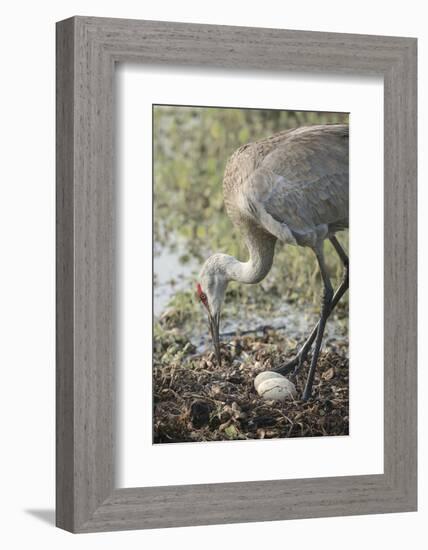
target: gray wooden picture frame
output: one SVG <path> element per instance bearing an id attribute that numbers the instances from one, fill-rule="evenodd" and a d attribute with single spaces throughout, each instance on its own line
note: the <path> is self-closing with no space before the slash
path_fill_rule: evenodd
<path id="1" fill-rule="evenodd" d="M 416 39 L 406 38 L 97 18 L 75 17 L 57 23 L 57 405 L 56 488 L 57 526 L 73 532 L 85 532 L 274 520 L 375 513 L 415 511 L 417 503 L 416 243 L 416 206 L 417 112 Z M 114 157 L 114 70 L 117 62 L 271 71 L 332 72 L 343 74 L 380 75 L 384 77 L 384 242 L 385 260 L 384 281 L 385 301 L 384 324 L 384 473 L 377 475 L 117 489 L 114 484 L 115 452 L 114 408 L 115 388 L 115 206 Z"/>

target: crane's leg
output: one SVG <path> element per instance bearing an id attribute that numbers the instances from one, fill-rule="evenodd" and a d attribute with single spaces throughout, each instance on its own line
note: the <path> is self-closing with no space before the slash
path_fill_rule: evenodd
<path id="1" fill-rule="evenodd" d="M 275 371 L 285 375 L 291 372 L 295 375 L 299 371 L 305 360 L 312 346 L 317 334 L 319 323 L 317 323 L 295 357 L 289 362 L 275 369 Z M 339 286 L 333 296 L 331 303 L 329 316 L 349 287 L 349 258 L 341 245 L 335 236 L 331 236 L 330 240 L 342 262 L 344 266 L 344 272 L 341 284 Z"/>
<path id="2" fill-rule="evenodd" d="M 335 249 L 340 259 L 341 259 L 345 269 L 345 271 L 349 271 L 349 258 L 342 246 L 335 235 L 334 235 L 330 237 L 330 241 Z"/>
<path id="3" fill-rule="evenodd" d="M 324 286 L 322 301 L 321 314 L 318 326 L 315 342 L 315 346 L 311 361 L 308 377 L 302 398 L 305 401 L 310 398 L 312 391 L 312 387 L 323 336 L 326 322 L 330 313 L 333 296 L 333 289 L 327 270 L 325 263 L 323 249 L 323 243 L 322 243 L 314 250 L 317 258 Z"/>

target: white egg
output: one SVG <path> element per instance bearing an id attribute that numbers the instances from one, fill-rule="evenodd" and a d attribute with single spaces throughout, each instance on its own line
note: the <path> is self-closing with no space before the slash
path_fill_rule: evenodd
<path id="1" fill-rule="evenodd" d="M 285 377 L 277 378 L 279 377 L 272 377 L 265 380 L 258 385 L 257 392 L 264 400 L 274 400 L 279 401 L 292 400 L 296 398 L 297 394 L 295 385 Z"/>
<path id="2" fill-rule="evenodd" d="M 274 378 L 284 379 L 286 378 L 282 375 L 276 372 L 272 371 L 266 371 L 259 373 L 254 380 L 254 386 L 257 392 L 261 383 L 265 381 L 266 380 Z"/>

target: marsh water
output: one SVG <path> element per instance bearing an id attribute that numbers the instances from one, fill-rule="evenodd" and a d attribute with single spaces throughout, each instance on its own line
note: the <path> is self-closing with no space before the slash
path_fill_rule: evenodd
<path id="1" fill-rule="evenodd" d="M 155 250 L 154 265 L 154 302 L 153 306 L 155 318 L 159 318 L 166 309 L 170 301 L 176 292 L 185 291 L 191 283 L 192 277 L 197 268 L 197 262 L 194 258 L 184 263 L 181 260 L 185 248 L 183 243 L 179 246 L 172 248 L 157 243 Z"/>

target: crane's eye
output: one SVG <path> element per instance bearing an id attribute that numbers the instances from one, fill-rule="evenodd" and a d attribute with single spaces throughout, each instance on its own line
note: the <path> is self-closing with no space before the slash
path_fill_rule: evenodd
<path id="1" fill-rule="evenodd" d="M 197 287 L 197 293 L 199 298 L 204 305 L 208 304 L 207 303 L 207 297 L 205 293 L 204 293 L 200 284 L 198 282 Z"/>

